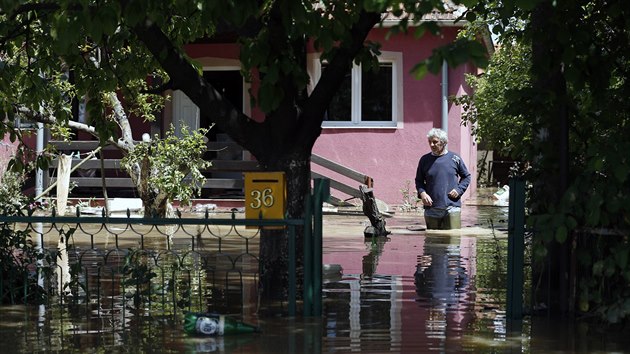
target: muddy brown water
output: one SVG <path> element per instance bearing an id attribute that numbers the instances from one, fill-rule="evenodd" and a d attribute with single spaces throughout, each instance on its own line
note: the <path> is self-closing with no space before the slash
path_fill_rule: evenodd
<path id="1" fill-rule="evenodd" d="M 630 336 L 605 330 L 597 326 L 526 316 L 522 322 L 510 323 L 505 318 L 507 223 L 507 208 L 488 205 L 466 205 L 462 213 L 462 229 L 449 231 L 422 231 L 423 222 L 419 213 L 397 213 L 387 220 L 387 228 L 393 234 L 377 239 L 366 239 L 362 233 L 369 221 L 356 213 L 325 215 L 324 220 L 323 260 L 325 265 L 323 296 L 323 314 L 321 318 L 258 318 L 255 313 L 248 314 L 245 319 L 259 325 L 263 333 L 237 336 L 191 338 L 183 333 L 181 317 L 127 317 L 69 313 L 54 306 L 0 306 L 0 353 L 88 352 L 171 353 L 333 353 L 359 352 L 382 353 L 621 353 L 630 352 Z"/>

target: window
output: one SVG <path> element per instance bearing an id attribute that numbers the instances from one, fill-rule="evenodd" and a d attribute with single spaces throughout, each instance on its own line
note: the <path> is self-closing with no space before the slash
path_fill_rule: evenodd
<path id="1" fill-rule="evenodd" d="M 384 52 L 379 58 L 380 66 L 378 72 L 363 72 L 361 66 L 355 65 L 347 75 L 328 108 L 322 127 L 388 127 L 397 128 L 402 122 L 402 54 Z M 314 82 L 319 79 L 321 73 L 326 67 L 327 63 L 322 63 L 315 57 L 312 61 L 311 75 L 315 78 Z"/>

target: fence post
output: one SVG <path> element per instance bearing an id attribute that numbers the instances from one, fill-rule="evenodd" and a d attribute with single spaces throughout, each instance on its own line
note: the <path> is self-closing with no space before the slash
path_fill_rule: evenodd
<path id="1" fill-rule="evenodd" d="M 296 235 L 295 228 L 292 224 L 288 227 L 289 229 L 288 247 L 289 253 L 289 287 L 288 291 L 289 301 L 288 308 L 289 316 L 294 317 L 296 313 L 296 251 L 295 249 L 296 245 L 296 241 L 295 239 Z"/>
<path id="2" fill-rule="evenodd" d="M 525 183 L 522 178 L 510 178 L 509 183 L 508 232 L 508 250 L 507 289 L 506 316 L 508 320 L 521 320 L 523 315 L 523 283 L 524 279 L 523 275 L 524 265 L 524 241 Z"/>
<path id="3" fill-rule="evenodd" d="M 304 225 L 304 231 L 303 252 L 304 256 L 303 265 L 304 272 L 303 279 L 303 316 L 312 316 L 313 289 L 312 270 L 312 247 L 313 249 L 312 240 L 312 202 L 310 190 L 306 195 L 305 202 Z"/>
<path id="4" fill-rule="evenodd" d="M 330 180 L 325 178 L 318 178 L 314 180 L 314 206 L 313 237 L 313 246 L 312 250 L 313 254 L 313 291 L 314 295 L 313 304 L 313 316 L 321 316 L 322 312 L 322 250 L 323 246 L 322 239 L 322 218 L 323 214 L 322 210 L 323 202 L 329 198 L 330 194 Z"/>

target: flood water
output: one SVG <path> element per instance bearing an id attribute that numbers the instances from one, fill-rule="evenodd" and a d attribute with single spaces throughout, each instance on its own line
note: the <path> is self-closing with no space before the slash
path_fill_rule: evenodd
<path id="1" fill-rule="evenodd" d="M 416 213 L 398 213 L 386 220 L 391 236 L 374 239 L 363 237 L 363 229 L 370 223 L 362 215 L 325 215 L 323 263 L 325 263 L 322 318 L 257 318 L 255 313 L 244 318 L 261 326 L 262 334 L 216 337 L 190 337 L 183 334 L 181 316 L 144 316 L 140 313 L 128 317 L 102 313 L 87 305 L 70 310 L 54 306 L 0 306 L 0 353 L 40 353 L 48 352 L 79 353 L 114 352 L 143 353 L 160 352 L 183 353 L 318 353 L 322 352 L 421 353 L 630 353 L 630 336 L 606 331 L 594 326 L 526 316 L 522 322 L 506 322 L 505 311 L 507 248 L 507 207 L 468 205 L 462 211 L 462 230 L 444 231 L 422 230 L 421 215 Z"/>

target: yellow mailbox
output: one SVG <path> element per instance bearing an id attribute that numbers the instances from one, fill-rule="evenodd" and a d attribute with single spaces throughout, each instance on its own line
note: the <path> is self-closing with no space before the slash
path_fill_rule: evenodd
<path id="1" fill-rule="evenodd" d="M 262 216 L 263 219 L 284 219 L 286 202 L 286 184 L 284 172 L 249 172 L 245 174 L 245 215 L 247 219 L 258 219 Z"/>

